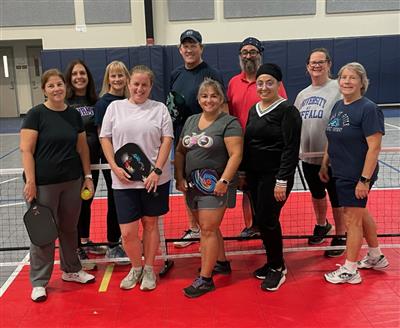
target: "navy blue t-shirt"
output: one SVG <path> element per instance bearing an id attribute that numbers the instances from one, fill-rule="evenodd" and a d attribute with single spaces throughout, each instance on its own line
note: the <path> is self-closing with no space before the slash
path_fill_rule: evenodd
<path id="1" fill-rule="evenodd" d="M 101 127 L 104 116 L 108 107 L 110 103 L 116 100 L 122 100 L 126 98 L 125 96 L 119 96 L 113 95 L 109 93 L 106 93 L 96 102 L 95 107 L 95 111 L 94 122 L 95 126 Z"/>
<path id="2" fill-rule="evenodd" d="M 349 180 L 358 181 L 362 173 L 368 146 L 366 138 L 378 132 L 384 133 L 384 117 L 382 112 L 375 103 L 364 96 L 358 100 L 345 106 L 343 100 L 339 100 L 335 105 L 332 110 L 328 125 L 326 129 L 326 133 L 328 140 L 328 152 L 333 174 L 333 176 Z M 372 180 L 376 180 L 378 171 L 378 164 L 372 176 Z"/>
<path id="3" fill-rule="evenodd" d="M 219 82 L 224 89 L 222 75 L 217 71 L 204 62 L 199 64 L 199 65 L 192 69 L 187 69 L 183 66 L 179 67 L 172 72 L 170 83 L 170 91 L 167 101 L 167 106 L 171 114 L 174 110 L 178 110 L 184 117 L 183 121 L 178 124 L 183 126 L 186 120 L 190 115 L 201 113 L 202 111 L 197 99 L 198 88 L 207 76 L 208 77 Z M 170 107 L 178 107 L 180 108 L 173 109 Z"/>

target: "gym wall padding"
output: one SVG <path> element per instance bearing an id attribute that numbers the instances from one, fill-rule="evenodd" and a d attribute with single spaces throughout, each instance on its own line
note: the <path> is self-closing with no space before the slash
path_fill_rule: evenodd
<path id="1" fill-rule="evenodd" d="M 308 85 L 310 81 L 306 71 L 306 60 L 309 53 L 313 48 L 326 47 L 331 54 L 333 62 L 332 69 L 332 76 L 336 77 L 338 70 L 348 62 L 357 61 L 365 65 L 370 81 L 370 86 L 366 96 L 380 104 L 400 103 L 400 35 L 395 35 L 352 38 L 339 38 L 279 41 L 264 41 L 263 45 L 265 49 L 263 61 L 277 63 L 283 70 L 283 81 L 290 101 L 294 101 L 297 93 Z M 162 46 L 156 45 L 125 48 L 68 50 L 50 50 L 42 52 L 42 61 L 44 70 L 55 67 L 64 71 L 70 61 L 76 58 L 84 59 L 94 76 L 98 92 L 100 89 L 106 65 L 113 60 L 122 60 L 129 69 L 138 64 L 144 64 L 153 69 L 156 77 L 152 95 L 154 100 L 165 101 L 169 88 L 169 81 L 172 70 L 183 63 L 177 46 Z M 239 42 L 235 43 L 211 44 L 205 45 L 203 56 L 204 60 L 217 69 L 221 71 L 226 87 L 231 77 L 240 72 L 238 54 Z"/>

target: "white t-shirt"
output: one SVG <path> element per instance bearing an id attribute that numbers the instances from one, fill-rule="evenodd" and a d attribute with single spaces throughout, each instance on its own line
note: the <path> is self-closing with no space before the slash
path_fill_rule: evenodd
<path id="1" fill-rule="evenodd" d="M 321 86 L 313 86 L 311 85 L 301 91 L 297 96 L 294 105 L 300 112 L 302 119 L 301 143 L 300 150 L 301 153 L 310 152 L 324 152 L 327 141 L 325 131 L 332 109 L 335 104 L 341 97 L 338 84 L 336 80 L 330 80 Z M 322 161 L 322 156 L 313 158 L 299 156 L 305 162 L 312 164 L 320 165 Z"/>
<path id="2" fill-rule="evenodd" d="M 137 143 L 153 164 L 156 162 L 161 144 L 161 137 L 169 137 L 173 138 L 173 130 L 171 118 L 166 106 L 163 103 L 148 99 L 144 104 L 133 104 L 127 99 L 113 101 L 108 107 L 105 114 L 101 128 L 100 137 L 112 138 L 114 153 L 125 144 L 130 143 Z M 112 171 L 112 185 L 113 189 L 131 189 L 144 188 L 143 182 L 139 181 L 133 181 L 128 184 L 122 183 Z M 169 158 L 162 169 L 163 173 L 160 177 L 159 185 L 163 184 L 171 180 L 171 167 Z"/>

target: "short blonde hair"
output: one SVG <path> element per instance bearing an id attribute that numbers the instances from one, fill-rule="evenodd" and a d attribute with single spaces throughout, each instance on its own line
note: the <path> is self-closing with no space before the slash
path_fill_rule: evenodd
<path id="1" fill-rule="evenodd" d="M 369 84 L 369 79 L 368 79 L 366 71 L 363 65 L 357 62 L 352 62 L 345 65 L 339 70 L 338 75 L 338 79 L 339 81 L 344 70 L 345 69 L 349 69 L 353 71 L 360 77 L 362 86 L 361 89 L 361 95 L 365 94 L 368 88 Z"/>
<path id="2" fill-rule="evenodd" d="M 126 76 L 127 80 L 127 82 L 124 89 L 124 96 L 129 99 L 129 95 L 128 82 L 130 77 L 129 72 L 124 63 L 120 61 L 113 61 L 107 65 L 104 76 L 101 90 L 100 95 L 101 96 L 109 92 L 110 89 L 109 76 L 111 72 L 121 72 Z"/>

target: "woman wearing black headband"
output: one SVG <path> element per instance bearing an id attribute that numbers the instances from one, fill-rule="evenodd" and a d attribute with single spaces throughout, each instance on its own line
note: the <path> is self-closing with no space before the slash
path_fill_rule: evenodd
<path id="1" fill-rule="evenodd" d="M 293 186 L 295 170 L 298 162 L 301 126 L 301 120 L 298 110 L 277 93 L 282 80 L 282 73 L 280 67 L 274 64 L 263 64 L 258 70 L 256 76 L 256 86 L 260 101 L 250 109 L 244 137 L 244 154 L 241 166 L 254 203 L 255 217 L 255 223 L 260 229 L 261 235 L 267 254 L 267 263 L 253 273 L 255 277 L 263 280 L 261 288 L 266 291 L 276 291 L 285 280 L 286 269 L 283 257 L 283 247 L 281 226 L 279 220 L 281 210 Z"/>

